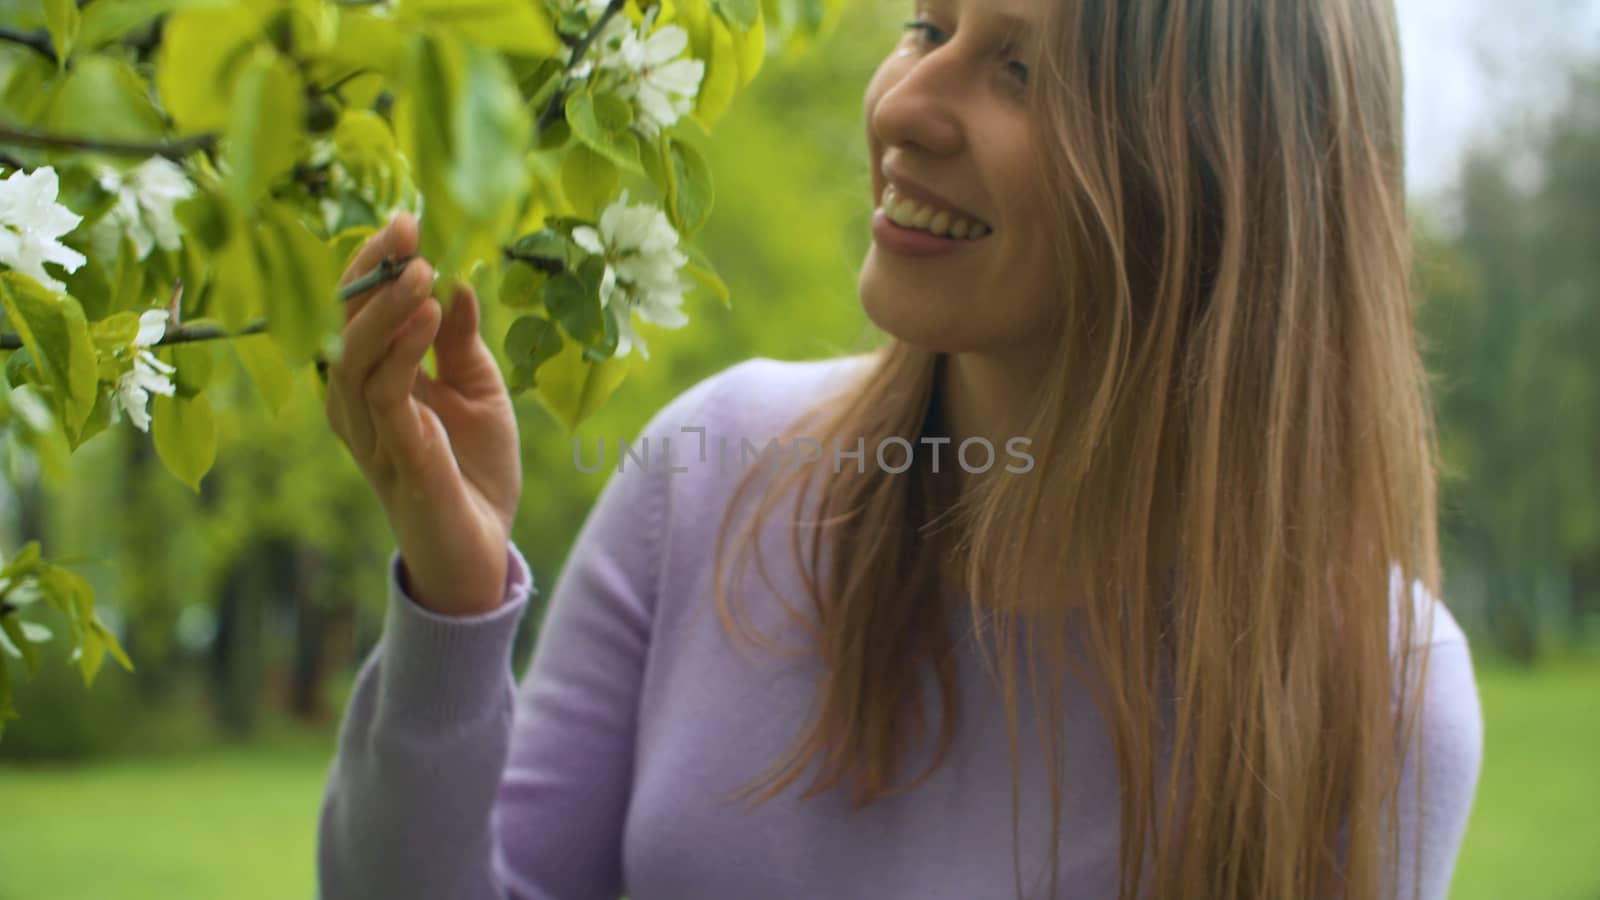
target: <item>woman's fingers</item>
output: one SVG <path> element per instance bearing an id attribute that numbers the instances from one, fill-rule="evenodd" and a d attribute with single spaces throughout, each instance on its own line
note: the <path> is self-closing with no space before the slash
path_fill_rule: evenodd
<path id="1" fill-rule="evenodd" d="M 375 452 L 376 434 L 364 387 L 376 368 L 391 352 L 397 330 L 415 315 L 430 297 L 434 276 L 432 266 L 421 258 L 412 261 L 399 278 L 378 291 L 346 325 L 343 331 L 343 352 L 340 360 L 329 367 L 330 390 L 339 393 L 347 441 L 359 461 Z"/>
<path id="2" fill-rule="evenodd" d="M 363 394 L 377 441 L 385 448 L 393 462 L 406 470 L 415 471 L 424 463 L 431 445 L 439 435 L 422 420 L 423 415 L 433 415 L 421 404 L 413 404 L 412 397 L 421 362 L 438 331 L 443 310 L 431 296 L 398 330 L 387 354 L 381 359 L 363 385 Z"/>
<path id="3" fill-rule="evenodd" d="M 401 210 L 385 228 L 375 233 L 363 246 L 342 274 L 339 284 L 343 287 L 368 274 L 386 258 L 402 259 L 416 254 L 419 240 L 417 222 L 410 213 Z M 388 285 L 382 285 L 366 291 L 349 299 L 345 305 L 345 321 L 349 321 Z"/>

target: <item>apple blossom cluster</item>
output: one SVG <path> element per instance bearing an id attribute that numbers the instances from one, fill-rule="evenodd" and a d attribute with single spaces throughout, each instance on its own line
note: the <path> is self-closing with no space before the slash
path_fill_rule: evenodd
<path id="1" fill-rule="evenodd" d="M 627 190 L 601 213 L 598 227 L 578 226 L 571 236 L 580 248 L 607 261 L 599 294 L 601 304 L 613 312 L 619 331 L 616 355 L 623 358 L 635 347 L 648 359 L 648 348 L 633 326 L 632 318 L 673 330 L 688 323 L 682 308 L 687 286 L 678 275 L 689 259 L 679 250 L 679 235 L 661 209 L 648 203 L 630 203 Z M 83 218 L 58 202 L 59 180 L 54 168 L 46 166 L 30 172 L 16 171 L 0 183 L 0 264 L 60 295 L 67 287 L 44 268 L 46 262 L 75 273 L 87 259 L 60 240 L 80 226 Z M 156 247 L 173 251 L 181 245 L 181 233 L 173 208 L 195 190 L 180 166 L 158 157 L 129 171 L 102 170 L 97 183 L 116 198 L 110 210 L 91 228 L 90 241 L 102 258 L 114 258 L 124 233 L 141 261 Z M 150 351 L 164 336 L 169 314 L 164 310 L 147 310 L 141 315 L 138 334 L 128 352 L 114 353 L 119 374 L 112 388 L 113 408 L 140 430 L 149 431 L 148 403 L 152 394 L 174 396 L 173 368 Z"/>
<path id="2" fill-rule="evenodd" d="M 624 15 L 613 15 L 595 41 L 597 57 L 585 60 L 566 74 L 571 81 L 590 80 L 634 105 L 634 125 L 646 137 L 652 139 L 690 112 L 705 74 L 704 61 L 681 57 L 688 46 L 688 33 L 679 25 L 668 25 L 652 31 L 660 6 L 652 6 L 636 28 Z M 574 7 L 593 26 L 607 7 L 607 0 L 576 0 Z"/>
<path id="3" fill-rule="evenodd" d="M 628 204 L 628 190 L 623 191 L 620 199 L 603 210 L 598 229 L 583 225 L 573 229 L 572 238 L 581 248 L 606 260 L 600 291 L 602 306 L 613 310 L 620 331 L 616 356 L 625 356 L 637 345 L 642 357 L 648 359 L 648 348 L 631 326 L 633 313 L 646 322 L 673 330 L 688 322 L 682 308 L 685 286 L 677 275 L 688 259 L 678 248 L 679 236 L 663 211 L 649 204 Z"/>
<path id="4" fill-rule="evenodd" d="M 82 217 L 58 202 L 59 179 L 54 167 L 45 166 L 28 173 L 18 170 L 0 182 L 0 265 L 27 277 L 56 294 L 66 293 L 66 285 L 46 272 L 42 265 L 47 262 L 60 266 L 69 273 L 76 272 L 88 259 L 59 240 L 80 225 Z M 160 158 L 149 161 L 125 176 L 106 170 L 100 177 L 101 186 L 116 196 L 115 204 L 100 222 L 109 220 L 131 238 L 142 260 L 155 244 L 170 250 L 179 247 L 179 233 L 172 206 L 193 191 L 178 166 Z M 137 337 L 113 388 L 114 407 L 138 428 L 148 432 L 150 421 L 147 406 L 151 392 L 172 396 L 176 389 L 170 377 L 176 370 L 149 351 L 164 335 L 168 312 L 153 309 L 142 314 Z M 98 243 L 107 239 L 98 225 L 90 238 Z M 115 231 L 108 236 L 113 248 L 120 237 Z"/>

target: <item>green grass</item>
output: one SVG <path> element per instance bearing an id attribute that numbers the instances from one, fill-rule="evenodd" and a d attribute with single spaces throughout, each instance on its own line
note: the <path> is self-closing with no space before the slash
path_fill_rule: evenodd
<path id="1" fill-rule="evenodd" d="M 0 900 L 117 898 L 124 900 L 311 898 L 314 894 L 314 847 L 317 810 L 332 749 L 331 736 L 279 736 L 256 746 L 120 760 L 83 767 L 0 765 Z M 1454 881 L 1453 900 L 1501 900 L 1508 897 L 1536 897 L 1542 900 L 1598 900 L 1600 893 L 1600 717 L 1600 659 L 1554 663 L 1529 672 L 1480 663 L 1479 678 L 1486 719 L 1485 769 Z"/>
<path id="2" fill-rule="evenodd" d="M 91 898 L 216 900 L 282 900 L 313 897 L 315 829 L 324 777 L 332 755 L 332 738 L 320 736 L 240 748 L 113 761 L 85 767 L 0 765 L 0 900 L 87 900 Z"/>
<path id="3" fill-rule="evenodd" d="M 1478 676 L 1485 717 L 1484 771 L 1454 880 L 1453 900 L 1527 897 L 1542 900 L 1597 900 L 1600 896 L 1600 659 L 1589 658 L 1550 663 L 1529 672 L 1479 664 Z"/>

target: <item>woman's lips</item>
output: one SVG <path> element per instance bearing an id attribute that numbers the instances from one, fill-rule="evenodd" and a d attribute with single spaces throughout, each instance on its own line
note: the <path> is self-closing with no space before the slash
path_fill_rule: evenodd
<path id="1" fill-rule="evenodd" d="M 895 223 L 886 216 L 880 207 L 874 211 L 871 222 L 872 231 L 876 245 L 895 255 L 921 258 L 948 255 L 982 244 L 985 240 L 974 240 L 940 237 L 927 232 L 903 227 Z"/>

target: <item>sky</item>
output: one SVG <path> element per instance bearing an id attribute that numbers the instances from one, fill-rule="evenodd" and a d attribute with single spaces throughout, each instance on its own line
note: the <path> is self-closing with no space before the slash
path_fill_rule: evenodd
<path id="1" fill-rule="evenodd" d="M 1479 134 L 1518 128 L 1516 113 L 1535 115 L 1559 94 L 1561 61 L 1579 52 L 1600 53 L 1600 0 L 1397 0 L 1406 83 L 1407 177 L 1412 194 L 1431 194 L 1447 186 L 1454 176 L 1463 149 Z"/>

